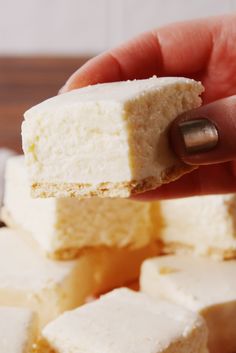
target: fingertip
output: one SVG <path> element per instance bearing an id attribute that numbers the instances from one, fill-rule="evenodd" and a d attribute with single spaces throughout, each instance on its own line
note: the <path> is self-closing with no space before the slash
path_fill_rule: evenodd
<path id="1" fill-rule="evenodd" d="M 172 124 L 170 128 L 170 145 L 174 153 L 184 162 L 191 165 L 202 165 L 219 163 L 234 160 L 236 156 L 235 131 L 236 132 L 235 114 L 236 104 L 236 96 L 231 96 L 208 104 L 185 113 L 178 117 Z"/>

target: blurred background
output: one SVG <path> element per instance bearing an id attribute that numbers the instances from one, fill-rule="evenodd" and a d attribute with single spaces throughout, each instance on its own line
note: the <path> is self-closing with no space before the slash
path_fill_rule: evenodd
<path id="1" fill-rule="evenodd" d="M 20 129 L 23 112 L 31 106 L 50 96 L 55 95 L 70 74 L 80 66 L 89 58 L 134 36 L 143 31 L 175 21 L 228 13 L 236 11 L 236 0 L 6 0 L 0 0 L 0 147 L 5 146 L 21 152 Z"/>

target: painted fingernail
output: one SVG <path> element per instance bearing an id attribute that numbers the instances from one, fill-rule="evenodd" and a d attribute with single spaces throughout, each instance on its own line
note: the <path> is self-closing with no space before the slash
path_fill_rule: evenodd
<path id="1" fill-rule="evenodd" d="M 214 148 L 217 144 L 219 140 L 219 137 L 217 129 L 213 122 L 206 118 L 200 118 L 192 120 L 179 123 L 179 129 L 182 136 L 186 152 L 189 154 L 193 154 L 206 152 Z"/>

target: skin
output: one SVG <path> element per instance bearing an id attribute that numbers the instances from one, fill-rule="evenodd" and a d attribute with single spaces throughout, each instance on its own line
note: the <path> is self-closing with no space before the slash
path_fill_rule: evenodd
<path id="1" fill-rule="evenodd" d="M 193 78 L 201 81 L 205 87 L 205 91 L 202 97 L 204 106 L 177 118 L 170 129 L 170 143 L 177 156 L 187 164 L 200 165 L 198 169 L 184 176 L 180 179 L 138 196 L 138 198 L 146 200 L 172 198 L 208 194 L 235 192 L 236 188 L 236 145 L 236 89 L 236 14 L 231 15 L 172 24 L 143 34 L 132 40 L 116 48 L 102 54 L 90 60 L 70 77 L 61 91 L 62 92 L 92 84 L 132 79 L 148 78 L 153 75 L 162 76 L 183 76 Z M 186 152 L 179 134 L 178 123 L 183 120 L 189 120 L 204 115 L 216 124 L 219 135 L 219 142 L 214 150 L 189 156 Z"/>

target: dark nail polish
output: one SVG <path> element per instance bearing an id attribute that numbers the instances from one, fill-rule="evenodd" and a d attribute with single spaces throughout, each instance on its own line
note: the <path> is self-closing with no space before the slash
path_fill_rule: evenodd
<path id="1" fill-rule="evenodd" d="M 185 148 L 188 154 L 193 154 L 206 152 L 214 148 L 217 144 L 219 140 L 219 137 L 217 129 L 213 122 L 206 118 L 200 118 L 192 120 L 179 123 L 179 129 L 182 136 Z"/>

